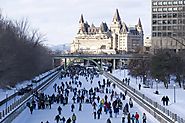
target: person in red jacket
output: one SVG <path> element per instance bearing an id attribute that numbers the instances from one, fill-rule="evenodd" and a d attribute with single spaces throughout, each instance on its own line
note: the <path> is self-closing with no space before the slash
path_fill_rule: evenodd
<path id="1" fill-rule="evenodd" d="M 135 116 L 136 122 L 137 123 L 139 123 L 139 114 L 136 112 Z"/>

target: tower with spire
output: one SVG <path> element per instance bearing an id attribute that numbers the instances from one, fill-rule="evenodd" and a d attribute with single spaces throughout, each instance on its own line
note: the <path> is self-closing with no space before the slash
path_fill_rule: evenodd
<path id="1" fill-rule="evenodd" d="M 122 26 L 121 21 L 121 20 L 118 9 L 117 8 L 113 18 L 110 28 L 112 32 L 118 34 Z"/>

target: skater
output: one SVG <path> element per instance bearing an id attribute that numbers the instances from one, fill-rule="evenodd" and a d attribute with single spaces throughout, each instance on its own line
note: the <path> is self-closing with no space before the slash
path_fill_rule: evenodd
<path id="1" fill-rule="evenodd" d="M 139 90 L 141 90 L 141 84 L 139 84 Z"/>
<path id="2" fill-rule="evenodd" d="M 29 108 L 30 110 L 31 115 L 33 112 L 33 105 L 31 104 Z"/>
<path id="3" fill-rule="evenodd" d="M 136 122 L 137 123 L 139 123 L 139 114 L 136 112 L 135 116 Z"/>
<path id="4" fill-rule="evenodd" d="M 131 118 L 130 113 L 128 113 L 127 118 L 128 122 L 126 123 L 131 123 Z"/>
<path id="5" fill-rule="evenodd" d="M 166 101 L 165 99 L 166 103 L 166 106 L 168 106 L 168 102 L 170 101 L 168 96 L 165 97 Z"/>
<path id="6" fill-rule="evenodd" d="M 59 115 L 61 115 L 62 108 L 59 106 L 57 110 L 58 110 Z"/>
<path id="7" fill-rule="evenodd" d="M 57 116 L 55 117 L 56 123 L 60 123 L 59 122 L 61 119 L 59 115 L 55 115 Z"/>
<path id="8" fill-rule="evenodd" d="M 122 123 L 125 123 L 125 114 L 123 114 L 122 117 Z"/>
<path id="9" fill-rule="evenodd" d="M 71 123 L 75 123 L 76 121 L 76 116 L 73 112 L 72 119 L 73 122 Z"/>
<path id="10" fill-rule="evenodd" d="M 164 95 L 161 100 L 162 101 L 164 106 L 165 106 L 165 103 L 166 99 Z"/>
<path id="11" fill-rule="evenodd" d="M 61 123 L 65 123 L 66 120 L 65 117 L 62 117 L 61 121 L 63 122 Z"/>
<path id="12" fill-rule="evenodd" d="M 111 122 L 110 118 L 108 118 L 106 123 L 111 123 Z"/>
<path id="13" fill-rule="evenodd" d="M 146 115 L 147 114 L 143 113 L 143 118 L 142 116 L 143 122 L 144 123 L 146 123 Z"/>
<path id="14" fill-rule="evenodd" d="M 79 111 L 82 111 L 82 105 L 83 104 L 79 103 Z"/>
<path id="15" fill-rule="evenodd" d="M 100 119 L 101 111 L 101 109 L 98 109 L 97 113 L 98 117 L 98 119 Z"/>
<path id="16" fill-rule="evenodd" d="M 96 118 L 96 110 L 94 108 L 93 114 L 95 120 Z"/>
<path id="17" fill-rule="evenodd" d="M 71 118 L 67 118 L 69 119 L 65 122 L 67 123 L 71 123 Z"/>
<path id="18" fill-rule="evenodd" d="M 135 117 L 133 113 L 131 119 L 132 123 L 134 123 L 135 119 Z"/>
<path id="19" fill-rule="evenodd" d="M 130 97 L 129 102 L 130 108 L 134 107 L 133 106 L 133 102 L 131 98 Z"/>
<path id="20" fill-rule="evenodd" d="M 73 103 L 71 106 L 71 112 L 73 112 L 75 107 Z"/>

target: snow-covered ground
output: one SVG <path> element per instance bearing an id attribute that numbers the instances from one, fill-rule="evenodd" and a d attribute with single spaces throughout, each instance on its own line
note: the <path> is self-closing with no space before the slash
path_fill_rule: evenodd
<path id="1" fill-rule="evenodd" d="M 53 123 L 55 122 L 54 119 L 55 117 L 58 113 L 57 109 L 59 105 L 62 106 L 62 112 L 61 116 L 63 117 L 63 116 L 67 119 L 72 116 L 73 113 L 70 111 L 70 107 L 72 103 L 71 99 L 72 97 L 72 95 L 70 95 L 69 98 L 69 104 L 65 106 L 63 106 L 59 104 L 53 104 L 51 109 L 38 110 L 34 110 L 33 114 L 31 115 L 28 108 L 27 108 L 12 122 L 15 123 L 41 123 L 42 120 L 44 123 L 47 121 L 49 121 L 49 123 Z M 91 104 L 84 104 L 86 103 L 82 104 L 82 111 L 78 111 L 78 104 L 75 104 L 75 113 L 77 116 L 77 123 L 106 123 L 107 118 L 109 118 L 109 112 L 107 115 L 103 112 L 101 119 L 93 119 L 93 110 Z M 140 123 L 141 121 L 142 113 L 145 112 L 147 116 L 147 122 L 150 123 L 157 123 L 159 122 L 155 119 L 148 113 L 142 108 L 134 102 L 134 107 L 131 109 L 130 110 L 131 114 L 135 114 L 136 110 L 140 115 Z M 83 84 L 83 86 L 82 88 L 90 89 L 92 87 L 97 87 L 97 83 L 99 79 L 100 81 L 101 79 L 101 83 L 104 77 L 100 76 L 99 78 L 94 78 L 93 83 L 91 86 L 90 82 L 87 82 L 84 77 L 80 77 L 79 81 L 80 80 Z M 63 80 L 58 79 L 49 87 L 45 90 L 45 93 L 50 95 L 55 92 L 54 91 L 53 87 L 54 83 L 56 83 L 60 84 L 61 81 L 65 82 L 71 80 L 68 78 L 61 79 Z M 114 118 L 111 118 L 112 123 L 120 123 L 121 121 L 122 112 L 121 110 L 117 118 L 113 117 Z M 127 101 L 128 102 L 129 97 L 128 96 L 124 102 L 123 103 L 123 107 Z M 101 93 L 96 94 L 100 96 L 100 97 L 104 97 L 104 95 L 105 94 Z M 117 87 L 115 91 L 120 92 L 120 91 Z M 109 95 L 108 100 L 110 97 Z"/>
<path id="2" fill-rule="evenodd" d="M 16 87 L 14 88 L 8 87 L 8 89 L 1 89 L 0 92 L 0 101 L 1 101 L 15 93 L 20 89 L 26 87 L 28 85 L 32 84 L 32 81 L 30 80 L 26 80 L 28 81 L 25 81 L 20 84 L 16 85 Z M 6 109 L 6 108 L 12 104 L 17 100 L 23 96 L 24 95 L 19 95 L 21 96 L 17 96 L 13 98 L 4 104 L 0 106 L 0 111 L 2 111 Z M 34 80 L 38 80 L 43 77 L 50 73 L 51 72 L 55 70 L 51 70 L 51 71 L 46 72 L 42 74 L 39 74 L 41 75 L 35 77 Z M 38 85 L 44 82 L 51 76 L 54 74 L 56 73 L 54 73 L 49 76 L 43 79 L 39 82 L 36 84 L 34 82 L 33 87 L 34 88 L 38 86 Z"/>
<path id="3" fill-rule="evenodd" d="M 143 85 L 142 87 L 140 91 L 140 92 L 144 94 L 148 97 L 149 97 L 153 100 L 157 101 L 159 104 L 163 105 L 161 99 L 164 96 L 168 96 L 170 100 L 169 105 L 164 107 L 166 108 L 180 116 L 181 118 L 185 119 L 185 112 L 184 108 L 185 104 L 185 90 L 181 89 L 178 84 L 176 84 L 175 89 L 175 98 L 176 102 L 174 104 L 174 83 L 172 80 L 171 82 L 168 89 L 165 89 L 163 84 L 162 82 L 158 84 L 158 87 L 159 95 L 158 95 L 154 93 L 157 89 L 157 85 L 155 81 L 154 80 L 150 80 L 150 82 L 153 81 L 153 88 L 143 88 Z M 114 72 L 113 70 L 113 75 L 121 80 L 125 77 L 130 78 L 130 86 L 131 86 L 136 89 L 139 90 L 138 86 L 140 82 L 141 86 L 142 84 L 142 82 L 138 79 L 132 78 L 132 77 L 127 75 L 128 71 L 126 70 L 115 70 Z"/>

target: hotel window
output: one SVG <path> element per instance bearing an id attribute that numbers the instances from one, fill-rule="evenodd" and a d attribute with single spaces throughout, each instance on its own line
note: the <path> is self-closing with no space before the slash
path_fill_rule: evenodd
<path id="1" fill-rule="evenodd" d="M 168 24 L 172 24 L 172 20 L 168 20 Z"/>
<path id="2" fill-rule="evenodd" d="M 183 14 L 182 13 L 178 13 L 178 17 L 183 17 Z"/>
<path id="3" fill-rule="evenodd" d="M 173 24 L 177 24 L 177 20 L 173 20 Z"/>
<path id="4" fill-rule="evenodd" d="M 170 26 L 168 26 L 168 30 L 171 30 L 173 28 Z"/>
<path id="5" fill-rule="evenodd" d="M 168 7 L 168 11 L 171 11 L 174 10 L 170 7 L 169 9 Z"/>
<path id="6" fill-rule="evenodd" d="M 179 12 L 180 11 L 183 11 L 183 7 L 178 7 Z"/>
<path id="7" fill-rule="evenodd" d="M 173 18 L 176 18 L 177 16 L 177 14 L 175 13 L 173 13 Z"/>
<path id="8" fill-rule="evenodd" d="M 155 24 L 153 25 L 157 24 L 157 21 L 156 20 L 153 20 L 152 24 Z"/>
<path id="9" fill-rule="evenodd" d="M 179 1 L 179 5 L 182 5 L 183 3 L 183 1 L 181 0 Z"/>
<path id="10" fill-rule="evenodd" d="M 168 31 L 167 36 L 171 36 L 172 34 L 173 33 L 169 32 Z"/>
<path id="11" fill-rule="evenodd" d="M 163 30 L 166 30 L 167 29 L 166 26 L 163 26 Z"/>
<path id="12" fill-rule="evenodd" d="M 158 31 L 161 31 L 161 28 L 163 27 L 159 26 L 158 27 Z"/>
<path id="13" fill-rule="evenodd" d="M 153 8 L 153 12 L 157 12 L 157 8 Z"/>
<path id="14" fill-rule="evenodd" d="M 183 22 L 180 18 L 178 21 L 178 24 L 182 24 Z"/>
<path id="15" fill-rule="evenodd" d="M 172 5 L 172 2 L 170 1 L 169 0 L 168 5 Z"/>
<path id="16" fill-rule="evenodd" d="M 172 13 L 168 13 L 168 18 L 170 18 L 174 15 Z"/>
<path id="17" fill-rule="evenodd" d="M 162 4 L 161 0 L 159 3 L 158 1 L 158 5 L 162 5 Z"/>
<path id="18" fill-rule="evenodd" d="M 161 12 L 162 12 L 162 8 L 158 8 L 158 11 Z"/>
<path id="19" fill-rule="evenodd" d="M 156 25 L 155 27 L 154 25 L 152 28 L 153 31 L 156 31 L 157 29 Z"/>
<path id="20" fill-rule="evenodd" d="M 158 36 L 161 36 L 161 32 L 158 32 Z"/>
<path id="21" fill-rule="evenodd" d="M 164 32 L 163 31 L 162 36 L 166 36 L 166 32 Z"/>
<path id="22" fill-rule="evenodd" d="M 157 4 L 157 2 L 153 2 L 153 5 L 156 6 Z"/>
<path id="23" fill-rule="evenodd" d="M 179 3 L 177 1 L 173 1 L 173 5 L 177 5 Z"/>
<path id="24" fill-rule="evenodd" d="M 163 18 L 166 18 L 167 16 L 167 14 L 163 14 Z"/>
<path id="25" fill-rule="evenodd" d="M 162 14 L 158 14 L 158 18 L 162 18 Z"/>
<path id="26" fill-rule="evenodd" d="M 155 14 L 154 13 L 152 17 L 154 18 L 157 18 L 157 15 Z"/>
<path id="27" fill-rule="evenodd" d="M 162 24 L 162 20 L 158 20 L 158 24 Z"/>
<path id="28" fill-rule="evenodd" d="M 167 24 L 169 22 L 167 20 L 163 20 L 163 24 Z"/>
<path id="29" fill-rule="evenodd" d="M 166 12 L 167 10 L 167 8 L 163 8 L 163 11 Z"/>
<path id="30" fill-rule="evenodd" d="M 177 7 L 175 7 L 174 6 L 173 11 L 177 11 Z"/>
<path id="31" fill-rule="evenodd" d="M 167 2 L 165 1 L 164 0 L 163 5 L 167 5 Z"/>

